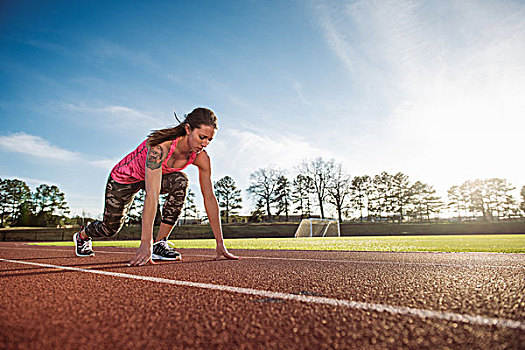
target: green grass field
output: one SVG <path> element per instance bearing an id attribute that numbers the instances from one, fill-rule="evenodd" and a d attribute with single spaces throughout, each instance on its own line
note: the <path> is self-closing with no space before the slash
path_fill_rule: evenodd
<path id="1" fill-rule="evenodd" d="M 317 238 L 304 238 L 300 239 L 290 238 L 231 239 L 226 239 L 225 244 L 228 249 L 253 249 L 288 250 L 323 250 L 346 251 L 416 251 L 439 252 L 482 252 L 505 253 L 525 253 L 525 235 L 513 234 L 501 235 L 457 235 L 435 236 L 387 236 L 365 237 Z M 177 248 L 215 248 L 215 241 L 211 239 L 198 239 L 194 240 L 176 240 L 172 241 Z M 94 241 L 93 246 L 134 247 L 139 247 L 139 241 Z M 73 242 L 44 242 L 42 243 L 30 243 L 37 245 L 72 246 Z"/>

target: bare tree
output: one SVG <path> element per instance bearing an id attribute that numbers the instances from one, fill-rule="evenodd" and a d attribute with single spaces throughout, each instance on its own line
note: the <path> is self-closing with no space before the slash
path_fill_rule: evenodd
<path id="1" fill-rule="evenodd" d="M 270 168 L 261 168 L 250 174 L 250 184 L 248 191 L 258 204 L 261 200 L 266 206 L 266 210 L 268 218 L 268 221 L 272 221 L 271 206 L 275 198 L 276 193 L 275 192 L 277 187 L 279 176 L 283 174 L 281 171 Z"/>
<path id="2" fill-rule="evenodd" d="M 305 175 L 307 175 L 312 179 L 312 183 L 314 188 L 321 214 L 321 218 L 325 218 L 324 208 L 324 204 L 328 195 L 328 191 L 329 183 L 334 171 L 334 160 L 325 161 L 320 157 L 314 160 L 310 161 L 303 161 L 300 167 L 300 171 Z"/>
<path id="3" fill-rule="evenodd" d="M 329 182 L 328 190 L 328 194 L 327 198 L 329 203 L 334 205 L 336 209 L 338 217 L 339 222 L 342 222 L 342 216 L 343 212 L 349 208 L 347 200 L 352 192 L 352 187 L 351 176 L 343 169 L 341 164 L 336 164 L 334 166 L 332 175 Z"/>

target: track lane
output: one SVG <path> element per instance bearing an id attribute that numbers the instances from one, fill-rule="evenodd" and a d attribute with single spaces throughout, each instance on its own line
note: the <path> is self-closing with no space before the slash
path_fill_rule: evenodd
<path id="1" fill-rule="evenodd" d="M 195 323 L 191 318 L 185 320 L 193 324 L 183 338 L 196 334 L 195 329 L 205 332 L 197 343 L 181 341 L 191 349 L 193 344 L 226 344 L 227 339 L 231 339 L 242 348 L 242 344 L 261 345 L 289 344 L 291 348 L 300 348 L 305 341 L 323 348 L 370 346 L 379 348 L 401 346 L 446 346 L 459 348 L 459 344 L 470 344 L 477 348 L 497 348 L 503 345 L 517 349 L 518 340 L 524 341 L 523 331 L 505 329 L 439 320 L 430 320 L 412 316 L 390 314 L 368 310 L 355 310 L 327 305 L 312 305 L 293 300 L 274 300 L 270 297 L 242 295 L 177 286 L 165 287 L 154 286 L 144 281 L 118 281 L 107 276 L 83 276 L 87 273 L 73 271 L 63 272 L 45 268 L 10 267 L 0 262 L 0 280 L 3 290 L 6 284 L 21 283 L 25 289 L 47 290 L 43 299 L 45 303 L 58 304 L 67 299 L 67 304 L 76 301 L 63 296 L 64 292 L 83 289 L 77 282 L 87 280 L 90 292 L 80 304 L 85 306 L 94 305 L 97 310 L 96 314 L 113 312 L 105 309 L 114 304 L 112 291 L 116 290 L 130 297 L 128 302 L 136 306 L 137 295 L 129 292 L 138 289 L 142 298 L 154 303 L 166 302 L 178 311 L 185 310 L 194 316 L 205 311 L 211 302 L 217 307 L 210 317 L 222 331 L 218 332 L 207 318 L 197 317 L 204 325 Z M 252 278 L 266 286 L 273 286 L 276 291 L 297 293 L 306 292 L 300 295 L 313 297 L 322 293 L 338 297 L 344 294 L 339 286 L 333 286 L 334 279 L 325 280 L 325 276 L 314 274 L 306 283 L 294 285 L 299 279 L 304 279 L 308 272 L 296 276 L 292 274 L 311 267 L 298 265 L 299 261 L 268 260 L 263 264 L 258 260 L 245 259 L 239 262 L 224 261 L 210 262 L 207 257 L 192 256 L 186 251 L 183 263 L 162 263 L 156 266 L 129 268 L 122 266 L 130 255 L 123 254 L 100 254 L 92 259 L 82 259 L 71 257 L 71 252 L 58 250 L 51 252 L 30 249 L 29 256 L 23 257 L 23 251 L 10 250 L 7 254 L 14 258 L 23 258 L 27 261 L 47 264 L 53 263 L 107 271 L 123 272 L 138 275 L 181 280 L 185 277 L 198 277 L 194 281 L 219 283 L 236 282 L 235 286 L 247 287 L 253 283 Z M 341 263 L 318 261 L 307 265 L 315 265 L 314 271 L 324 271 L 325 275 L 337 270 Z M 365 285 L 350 285 L 354 290 L 350 295 L 356 296 L 367 290 Z M 122 318 L 123 325 L 138 316 L 117 314 L 113 317 Z M 132 334 L 128 335 L 140 344 L 151 336 L 146 333 L 140 337 Z M 523 320 L 523 306 L 514 313 L 512 319 Z M 243 311 L 247 314 L 223 316 L 228 312 Z M 173 318 L 164 311 L 157 311 L 160 317 Z M 0 258 L 6 258 L 6 251 L 0 248 Z M 211 251 L 195 251 L 196 255 L 205 255 Z M 370 268 L 365 264 L 357 264 L 357 269 Z M 223 341 L 214 343 L 213 333 Z M 312 335 L 320 336 L 324 343 L 315 340 Z M 243 324 L 247 317 L 256 323 Z M 279 271 L 287 272 L 277 276 L 270 276 Z M 386 283 L 382 292 L 392 288 Z M 177 326 L 187 329 L 187 325 L 182 325 L 177 321 Z M 37 310 L 41 305 L 30 302 Z M 512 297 L 506 301 L 516 302 L 516 298 Z M 477 274 L 477 269 L 466 269 Z M 228 320 L 224 326 L 222 322 L 224 317 Z M 230 324 L 240 327 L 230 329 Z M 254 314 L 258 316 L 253 320 L 250 315 Z M 178 298 L 167 297 L 176 294 Z M 169 331 L 176 331 L 170 326 Z M 509 315 L 507 310 L 503 315 Z"/>
<path id="2" fill-rule="evenodd" d="M 515 329 L 525 331 L 525 322 L 521 322 L 507 319 L 490 318 L 479 316 L 465 315 L 441 311 L 426 310 L 380 304 L 376 304 L 315 296 L 311 296 L 304 293 L 293 294 L 256 289 L 237 287 L 232 286 L 176 280 L 156 277 L 146 276 L 92 269 L 47 264 L 17 260 L 1 259 L 0 257 L 0 262 L 2 262 L 47 268 L 60 271 L 71 271 L 89 273 L 99 275 L 158 283 L 172 285 L 205 289 L 222 292 L 235 293 L 261 297 L 269 299 L 276 299 L 296 301 L 307 303 L 316 304 L 329 305 L 337 307 L 346 307 L 361 310 L 381 312 L 385 312 L 396 315 L 406 315 L 432 319 L 437 319 L 456 322 L 461 322 L 469 324 Z"/>
<path id="3" fill-rule="evenodd" d="M 72 266 L 112 270 L 162 278 L 226 285 L 243 288 L 262 289 L 275 292 L 283 292 L 292 294 L 305 293 L 316 296 L 382 304 L 489 317 L 523 320 L 523 310 L 525 282 L 522 276 L 525 269 L 514 270 L 477 267 L 444 267 L 440 265 L 400 265 L 388 263 L 370 265 L 352 262 L 344 264 L 317 260 L 299 263 L 294 260 L 271 260 L 245 259 L 239 262 L 231 261 L 211 261 L 214 255 L 202 256 L 203 251 L 198 251 L 196 256 L 190 255 L 196 252 L 182 253 L 185 257 L 183 262 L 163 262 L 155 266 L 129 267 L 130 271 L 124 266 L 135 250 L 129 250 L 130 255 L 120 254 L 115 257 L 108 254 L 91 259 L 74 258 L 72 251 L 59 251 L 66 257 L 57 264 Z M 317 257 L 331 255 L 331 252 L 315 252 Z M 481 255 L 484 261 L 494 257 Z M 369 252 L 370 259 L 374 259 L 376 254 Z M 425 254 L 428 259 L 436 254 Z M 346 252 L 348 258 L 354 255 L 350 252 Z M 385 254 L 381 253 L 379 258 L 385 258 Z M 496 256 L 502 264 L 501 255 Z M 451 254 L 452 258 L 456 258 L 457 254 Z M 513 267 L 517 262 L 512 260 Z M 444 254 L 437 254 L 442 258 Z M 78 262 L 73 265 L 72 260 Z"/>

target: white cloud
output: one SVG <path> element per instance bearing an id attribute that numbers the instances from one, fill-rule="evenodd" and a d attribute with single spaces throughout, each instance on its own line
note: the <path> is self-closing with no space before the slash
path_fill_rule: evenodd
<path id="1" fill-rule="evenodd" d="M 87 104 L 82 102 L 80 103 L 66 103 L 62 105 L 63 108 L 72 111 L 89 114 L 93 118 L 100 119 L 100 127 L 108 127 L 112 129 L 117 125 L 119 129 L 123 128 L 142 131 L 159 127 L 165 127 L 165 122 L 159 118 L 156 118 L 148 114 L 126 106 L 113 105 L 101 107 L 91 107 Z"/>
<path id="2" fill-rule="evenodd" d="M 62 54 L 68 54 L 69 52 L 64 46 L 59 44 L 48 41 L 32 39 L 14 38 L 14 40 L 20 43 L 40 49 L 48 50 Z"/>
<path id="3" fill-rule="evenodd" d="M 293 84 L 293 88 L 296 93 L 298 98 L 303 104 L 308 106 L 312 106 L 312 104 L 304 95 L 302 86 L 300 82 L 295 81 Z"/>
<path id="4" fill-rule="evenodd" d="M 113 42 L 104 39 L 100 39 L 92 43 L 91 44 L 91 53 L 94 55 L 104 59 L 112 59 L 122 60 L 123 62 L 127 62 L 133 65 L 151 68 L 156 68 L 157 65 L 155 63 L 147 53 L 134 50 L 125 47 Z"/>
<path id="5" fill-rule="evenodd" d="M 334 24 L 328 14 L 323 11 L 319 19 L 325 35 L 327 43 L 336 55 L 344 64 L 350 73 L 354 73 L 353 65 L 356 60 L 356 54 L 343 35 Z"/>
<path id="6" fill-rule="evenodd" d="M 91 160 L 90 157 L 77 152 L 73 152 L 53 145 L 48 141 L 39 136 L 27 134 L 23 132 L 19 132 L 11 135 L 0 135 L 0 149 L 13 153 L 25 154 L 40 160 L 49 160 L 73 162 L 87 162 L 92 165 L 106 169 L 116 163 L 116 161 L 112 159 L 103 159 Z"/>
<path id="7" fill-rule="evenodd" d="M 6 136 L 0 136 L 0 147 L 7 151 L 25 154 L 42 159 L 51 159 L 69 161 L 74 161 L 80 159 L 80 154 L 60 148 L 51 144 L 46 140 L 38 136 L 30 135 L 23 132 L 18 133 Z"/>

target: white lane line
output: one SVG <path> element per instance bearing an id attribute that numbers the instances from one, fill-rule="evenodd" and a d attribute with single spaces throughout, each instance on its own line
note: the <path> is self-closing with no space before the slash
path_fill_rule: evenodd
<path id="1" fill-rule="evenodd" d="M 273 260 L 296 261 L 321 262 L 344 263 L 375 264 L 410 265 L 418 266 L 445 267 L 483 268 L 496 268 L 519 269 L 525 269 L 525 266 L 507 265 L 482 265 L 464 264 L 421 262 L 393 261 L 353 260 L 331 259 L 312 259 L 302 258 L 280 257 L 250 256 L 243 256 L 242 259 Z M 67 252 L 67 250 L 61 249 L 57 249 L 37 248 L 40 246 L 35 246 L 35 248 L 2 247 L 0 248 L 9 250 L 13 249 L 22 250 L 33 250 L 52 251 Z M 96 254 L 102 253 L 103 254 L 121 254 L 134 255 L 135 251 L 128 252 L 110 251 L 96 250 Z M 188 254 L 188 256 L 197 257 L 215 258 L 215 255 L 193 254 Z"/>
<path id="2" fill-rule="evenodd" d="M 323 297 L 301 295 L 238 287 L 223 285 L 166 279 L 162 278 L 136 275 L 106 271 L 79 268 L 22 261 L 5 259 L 0 259 L 0 261 L 12 263 L 30 265 L 40 267 L 96 274 L 108 276 L 175 285 L 227 292 L 278 299 L 296 301 L 307 303 L 320 304 L 370 311 L 385 312 L 396 315 L 406 315 L 429 319 L 435 319 L 486 326 L 494 326 L 502 328 L 507 328 L 525 330 L 525 322 L 516 321 L 510 319 L 486 317 L 477 315 L 469 315 L 457 313 L 388 305 L 362 302 Z"/>

